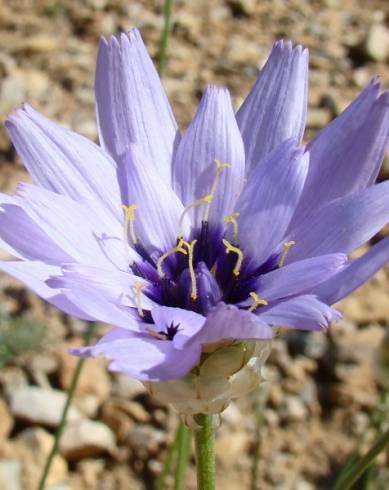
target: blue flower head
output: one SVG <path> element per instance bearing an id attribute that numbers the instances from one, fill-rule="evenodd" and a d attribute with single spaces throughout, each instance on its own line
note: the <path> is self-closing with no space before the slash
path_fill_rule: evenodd
<path id="1" fill-rule="evenodd" d="M 75 351 L 78 356 L 102 355 L 111 361 L 111 368 L 147 382 L 164 382 L 190 376 L 196 369 L 211 376 L 221 366 L 210 363 L 210 353 L 226 347 L 232 376 L 253 356 L 249 341 L 270 341 L 273 325 L 306 330 L 323 330 L 341 315 L 330 306 L 357 288 L 389 260 L 389 237 L 381 241 L 363 256 L 353 261 L 347 256 L 377 233 L 389 220 L 389 182 L 374 184 L 382 162 L 389 137 L 388 91 L 379 95 L 380 86 L 375 79 L 339 117 L 326 127 L 306 147 L 301 144 L 306 120 L 308 52 L 300 46 L 293 48 L 291 43 L 277 42 L 254 87 L 235 115 L 227 88 L 207 87 L 194 118 L 185 133 L 181 135 L 160 81 L 137 30 L 100 42 L 96 73 L 96 101 L 100 146 L 50 121 L 26 104 L 9 117 L 6 124 L 11 139 L 36 184 L 20 184 L 14 197 L 2 195 L 0 219 L 0 244 L 18 260 L 1 262 L 0 267 L 28 285 L 51 304 L 82 319 L 106 322 L 115 327 L 95 345 Z"/>

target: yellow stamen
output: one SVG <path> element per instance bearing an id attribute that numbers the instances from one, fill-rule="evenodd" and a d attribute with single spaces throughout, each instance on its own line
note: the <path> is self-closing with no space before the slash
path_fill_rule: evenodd
<path id="1" fill-rule="evenodd" d="M 256 292 L 249 292 L 250 296 L 252 297 L 254 302 L 253 303 L 248 310 L 249 312 L 253 312 L 258 306 L 263 305 L 268 305 L 268 301 L 267 301 L 264 299 L 260 298 Z"/>
<path id="2" fill-rule="evenodd" d="M 290 248 L 295 245 L 296 242 L 292 240 L 288 241 L 286 241 L 283 246 L 284 248 L 280 259 L 278 265 L 279 268 L 281 268 L 284 264 Z"/>
<path id="3" fill-rule="evenodd" d="M 144 317 L 144 313 L 141 304 L 141 294 L 143 288 L 147 287 L 147 284 L 141 282 L 135 281 L 132 287 L 135 291 L 136 299 L 136 304 L 139 316 L 143 318 Z"/>
<path id="4" fill-rule="evenodd" d="M 244 256 L 243 252 L 237 247 L 233 246 L 228 240 L 224 239 L 222 241 L 226 248 L 226 252 L 227 254 L 230 252 L 236 253 L 238 257 L 237 261 L 233 270 L 233 273 L 236 277 L 239 276 L 241 267 L 243 262 Z"/>
<path id="5" fill-rule="evenodd" d="M 213 182 L 211 187 L 210 194 L 212 196 L 214 196 L 216 192 L 220 177 L 221 174 L 224 169 L 232 167 L 231 166 L 231 165 L 227 163 L 223 163 L 219 160 L 215 158 L 214 162 L 216 166 L 216 170 Z M 209 201 L 206 207 L 204 214 L 203 221 L 208 221 L 209 219 L 209 215 L 211 204 L 212 201 Z"/>
<path id="6" fill-rule="evenodd" d="M 125 243 L 128 243 L 128 235 L 129 233 L 133 244 L 137 244 L 137 240 L 134 227 L 135 215 L 135 210 L 138 206 L 136 204 L 132 204 L 129 206 L 122 204 L 121 206 L 125 213 L 124 230 Z"/>
<path id="7" fill-rule="evenodd" d="M 145 331 L 147 333 L 153 337 L 158 339 L 161 340 L 167 340 L 165 335 L 159 333 L 155 331 L 150 328 L 146 328 Z"/>
<path id="8" fill-rule="evenodd" d="M 218 264 L 219 263 L 215 262 L 210 271 L 213 276 L 216 276 L 217 268 L 218 268 Z"/>
<path id="9" fill-rule="evenodd" d="M 238 224 L 237 219 L 240 215 L 240 213 L 239 212 L 235 212 L 225 218 L 224 219 L 224 223 L 227 224 L 231 223 L 233 226 L 233 237 L 234 243 L 238 244 Z"/>
<path id="10" fill-rule="evenodd" d="M 183 245 L 187 243 L 185 242 L 181 237 L 176 247 L 174 247 L 166 252 L 158 259 L 157 264 L 157 269 L 159 277 L 162 279 L 166 276 L 162 268 L 162 264 L 165 259 L 171 255 L 172 255 L 178 252 L 182 253 L 187 256 L 187 252 L 183 247 Z"/>
<path id="11" fill-rule="evenodd" d="M 190 243 L 185 241 L 184 242 L 188 250 L 189 255 L 188 258 L 189 273 L 190 273 L 192 289 L 191 296 L 192 299 L 195 300 L 197 299 L 197 288 L 196 277 L 193 264 L 193 257 L 194 247 L 197 242 L 197 240 L 192 240 Z"/>
<path id="12" fill-rule="evenodd" d="M 183 234 L 182 231 L 184 219 L 189 210 L 200 205 L 204 203 L 211 203 L 213 199 L 213 195 L 212 194 L 208 194 L 202 198 L 192 203 L 185 208 L 180 217 L 178 227 L 178 238 L 182 238 Z"/>

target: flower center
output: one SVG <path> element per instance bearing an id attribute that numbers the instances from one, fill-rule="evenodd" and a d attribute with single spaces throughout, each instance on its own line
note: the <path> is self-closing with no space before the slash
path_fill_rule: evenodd
<path id="1" fill-rule="evenodd" d="M 255 264 L 255 260 L 244 253 L 244 249 L 239 244 L 239 213 L 235 212 L 224 218 L 219 225 L 209 222 L 210 210 L 216 194 L 222 172 L 231 166 L 215 159 L 215 173 L 209 193 L 187 206 L 182 213 L 179 220 L 176 245 L 159 256 L 157 261 L 149 255 L 138 241 L 135 231 L 135 211 L 138 205 L 122 206 L 125 214 L 124 231 L 126 246 L 130 241 L 142 258 L 130 265 L 132 272 L 148 282 L 147 286 L 140 281 L 133 285 L 137 310 L 139 316 L 143 322 L 152 323 L 150 312 L 142 308 L 142 295 L 145 295 L 160 305 L 188 309 L 206 315 L 211 308 L 221 301 L 237 305 L 250 299 L 251 305 L 243 307 L 250 312 L 255 312 L 258 308 L 268 305 L 268 301 L 256 293 L 260 276 L 284 265 L 289 250 L 294 244 L 293 240 L 285 242 L 282 252 L 273 253 L 263 264 Z M 205 206 L 200 229 L 192 230 L 190 241 L 184 240 L 183 227 L 184 220 L 189 211 L 199 206 Z M 162 332 L 156 332 L 150 329 L 149 334 L 164 340 L 172 340 L 179 327 L 172 324 Z M 231 241 L 226 238 L 229 226 L 233 228 Z"/>

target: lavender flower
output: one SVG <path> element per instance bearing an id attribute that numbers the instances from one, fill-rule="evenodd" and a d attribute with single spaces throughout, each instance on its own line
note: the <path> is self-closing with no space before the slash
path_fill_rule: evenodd
<path id="1" fill-rule="evenodd" d="M 207 87 L 192 123 L 181 137 L 161 83 L 137 31 L 100 41 L 96 72 L 96 106 L 101 147 L 52 122 L 26 104 L 7 119 L 6 126 L 14 144 L 36 185 L 20 184 L 14 197 L 2 195 L 0 226 L 1 246 L 19 260 L 1 262 L 0 268 L 16 277 L 57 308 L 80 318 L 105 322 L 116 326 L 95 345 L 75 352 L 79 355 L 102 355 L 111 361 L 111 368 L 147 382 L 166 382 L 153 385 L 154 392 L 171 381 L 197 375 L 201 371 L 220 385 L 220 367 L 224 381 L 238 378 L 242 367 L 259 370 L 274 325 L 305 330 L 322 330 L 341 315 L 330 306 L 361 285 L 389 259 L 389 238 L 384 239 L 358 260 L 348 260 L 348 254 L 366 242 L 387 223 L 389 216 L 389 181 L 374 185 L 389 137 L 388 91 L 379 96 L 380 85 L 374 79 L 353 103 L 306 146 L 301 146 L 307 110 L 308 51 L 291 43 L 277 42 L 253 89 L 235 116 L 227 89 Z M 190 395 L 181 391 L 176 402 Z M 211 356 L 223 350 L 224 358 Z"/>

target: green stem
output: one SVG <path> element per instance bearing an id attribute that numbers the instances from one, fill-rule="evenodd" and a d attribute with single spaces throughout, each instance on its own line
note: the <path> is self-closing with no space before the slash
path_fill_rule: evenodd
<path id="1" fill-rule="evenodd" d="M 47 458 L 41 477 L 38 487 L 38 490 L 44 490 L 47 478 L 51 468 L 54 458 L 58 452 L 61 437 L 66 424 L 67 415 L 73 399 L 85 359 L 84 358 L 80 358 L 77 363 L 72 377 L 70 385 L 67 391 L 67 397 L 57 429 L 54 436 L 54 440 L 52 448 Z M 84 339 L 85 345 L 89 344 L 96 326 L 93 322 L 88 325 Z"/>
<path id="2" fill-rule="evenodd" d="M 196 452 L 197 478 L 197 486 L 198 490 L 215 490 L 215 465 L 214 442 L 214 433 L 213 418 L 211 415 L 199 414 L 193 418 L 198 426 L 194 431 L 195 446 Z"/>
<path id="3" fill-rule="evenodd" d="M 191 431 L 185 427 L 185 426 L 181 421 L 178 430 L 178 438 L 177 455 L 175 475 L 175 481 L 174 490 L 183 490 L 185 487 L 186 473 L 191 453 Z"/>
<path id="4" fill-rule="evenodd" d="M 166 477 L 169 475 L 173 459 L 177 451 L 179 443 L 180 433 L 180 425 L 176 431 L 175 439 L 168 449 L 166 456 L 161 474 L 160 474 L 155 486 L 155 490 L 164 490 Z"/>
<path id="5" fill-rule="evenodd" d="M 168 41 L 171 30 L 172 24 L 171 20 L 172 14 L 172 8 L 173 0 L 165 0 L 164 5 L 164 28 L 161 36 L 159 53 L 158 54 L 158 72 L 161 77 L 166 65 L 167 57 Z"/>
<path id="6" fill-rule="evenodd" d="M 369 451 L 361 458 L 356 461 L 351 467 L 348 471 L 346 475 L 335 485 L 334 490 L 348 490 L 358 479 L 369 466 L 373 463 L 375 459 L 385 448 L 389 443 L 389 429 L 378 437 L 376 441 Z"/>

